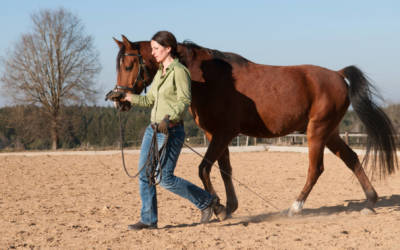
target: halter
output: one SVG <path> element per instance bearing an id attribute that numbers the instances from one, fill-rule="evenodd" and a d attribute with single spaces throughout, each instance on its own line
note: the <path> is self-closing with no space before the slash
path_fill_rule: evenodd
<path id="1" fill-rule="evenodd" d="M 151 78 L 150 77 L 146 67 L 142 56 L 139 51 L 139 53 L 138 54 L 130 53 L 125 53 L 124 56 L 134 56 L 138 57 L 139 63 L 139 67 L 137 76 L 131 87 L 124 86 L 120 86 L 116 85 L 115 89 L 118 90 L 123 90 L 130 91 L 134 92 L 134 88 L 136 84 L 140 81 L 141 81 L 144 83 L 144 87 L 145 91 L 148 85 L 149 87 L 149 84 L 143 76 L 142 78 L 142 69 L 147 76 L 147 78 Z"/>

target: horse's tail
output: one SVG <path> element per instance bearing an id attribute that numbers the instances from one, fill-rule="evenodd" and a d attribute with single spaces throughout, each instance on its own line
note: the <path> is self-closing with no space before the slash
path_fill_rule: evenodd
<path id="1" fill-rule="evenodd" d="M 372 175 L 375 171 L 377 161 L 379 161 L 379 171 L 380 177 L 384 177 L 388 174 L 393 174 L 398 167 L 398 163 L 395 140 L 395 131 L 389 118 L 372 100 L 372 98 L 375 94 L 375 89 L 365 76 L 361 70 L 354 66 L 349 66 L 339 71 L 349 82 L 349 98 L 354 110 L 364 125 L 368 136 L 367 139 L 366 153 L 362 162 L 365 167 L 368 163 L 371 150 L 373 153 L 372 164 Z"/>

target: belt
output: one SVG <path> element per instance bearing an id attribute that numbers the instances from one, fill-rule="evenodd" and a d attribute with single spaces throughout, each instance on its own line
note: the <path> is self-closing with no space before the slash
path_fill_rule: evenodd
<path id="1" fill-rule="evenodd" d="M 170 121 L 169 124 L 169 128 L 172 128 L 177 126 L 182 125 L 184 124 L 182 120 L 180 121 L 174 122 Z"/>
<path id="2" fill-rule="evenodd" d="M 181 121 L 177 121 L 177 122 L 170 121 L 168 126 L 169 128 L 173 128 L 177 126 L 182 125 L 183 127 L 184 123 L 181 119 Z M 151 126 L 154 130 L 156 129 L 156 125 L 158 124 L 152 123 Z"/>

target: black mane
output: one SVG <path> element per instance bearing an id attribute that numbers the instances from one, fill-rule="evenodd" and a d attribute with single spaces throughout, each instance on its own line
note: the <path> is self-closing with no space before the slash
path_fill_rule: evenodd
<path id="1" fill-rule="evenodd" d="M 230 64 L 234 63 L 237 64 L 242 65 L 246 64 L 250 61 L 243 57 L 237 54 L 228 52 L 222 52 L 218 50 L 211 49 L 200 46 L 192 41 L 186 40 L 181 43 L 182 47 L 183 46 L 189 51 L 195 55 L 197 55 L 196 54 L 195 50 L 201 50 L 205 51 L 210 55 L 211 55 L 213 59 L 217 60 L 221 60 L 226 62 Z M 120 64 L 121 60 L 123 60 L 125 56 L 125 46 L 123 46 L 118 53 L 116 60 L 116 70 L 119 71 L 120 69 Z M 131 45 L 133 49 L 138 49 L 136 50 L 140 51 L 140 42 L 132 42 Z M 180 61 L 185 65 L 186 65 L 186 61 L 184 58 L 180 58 Z M 181 54 L 180 57 L 182 56 Z"/>
<path id="2" fill-rule="evenodd" d="M 228 52 L 222 52 L 218 50 L 215 50 L 202 47 L 193 42 L 189 40 L 186 40 L 181 44 L 185 47 L 190 51 L 195 49 L 204 50 L 214 58 L 212 59 L 216 59 L 225 61 L 229 63 L 244 64 L 246 64 L 250 61 L 245 58 L 237 54 Z"/>

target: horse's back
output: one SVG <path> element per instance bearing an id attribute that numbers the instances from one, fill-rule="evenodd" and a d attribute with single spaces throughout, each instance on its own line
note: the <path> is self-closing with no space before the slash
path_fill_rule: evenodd
<path id="1" fill-rule="evenodd" d="M 282 135 L 297 130 L 304 130 L 309 119 L 325 119 L 333 114 L 337 114 L 337 116 L 342 116 L 348 105 L 347 94 L 347 87 L 342 76 L 337 72 L 322 67 L 311 65 L 283 66 L 276 66 L 260 65 L 254 64 L 253 68 L 248 66 L 248 74 L 241 76 L 235 76 L 237 90 L 252 100 L 259 116 L 270 133 L 266 136 L 277 135 Z M 251 114 L 249 107 L 244 106 L 242 112 L 246 115 Z"/>

